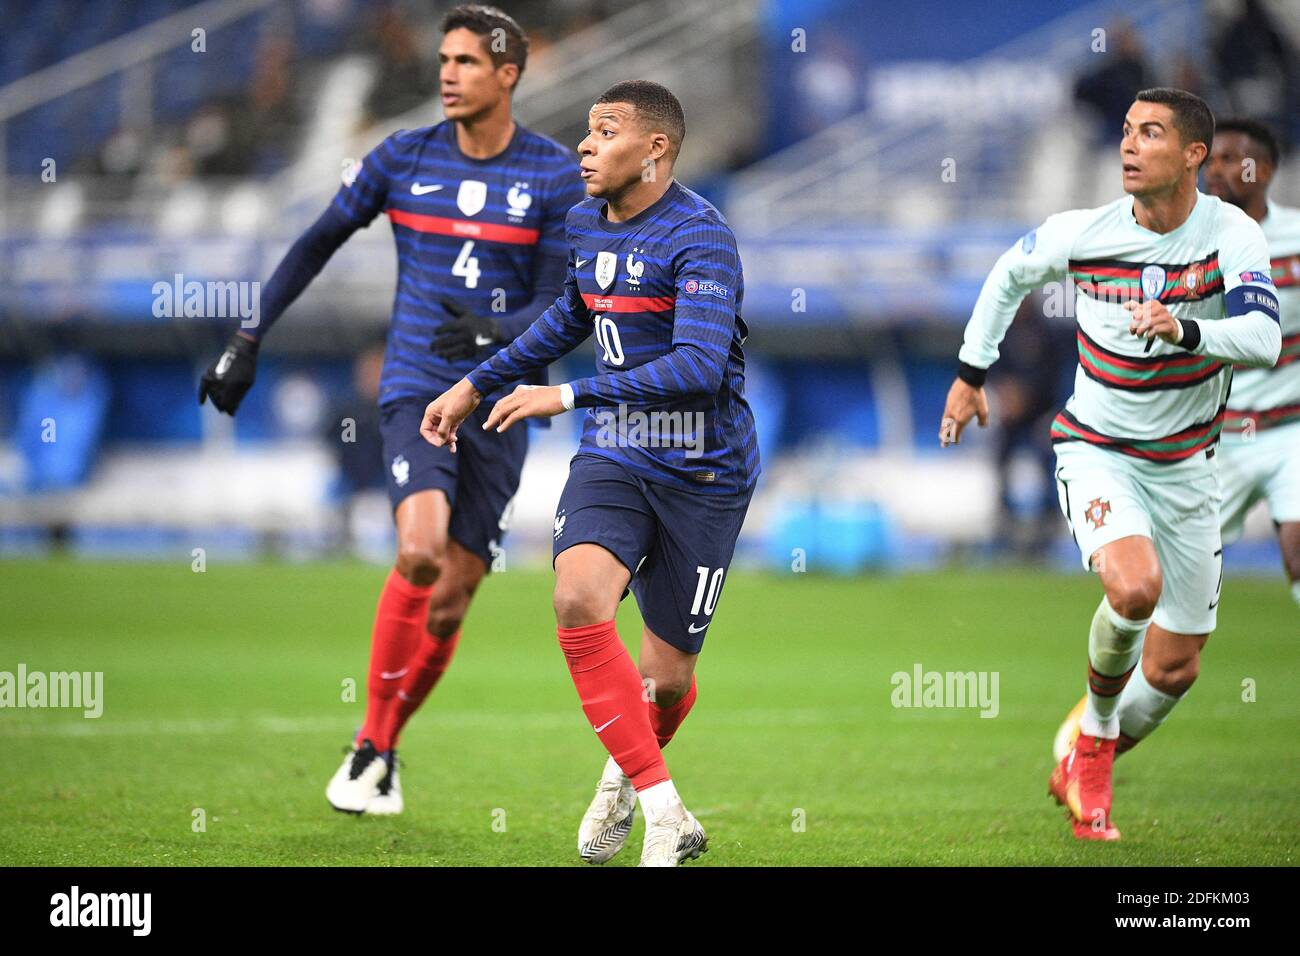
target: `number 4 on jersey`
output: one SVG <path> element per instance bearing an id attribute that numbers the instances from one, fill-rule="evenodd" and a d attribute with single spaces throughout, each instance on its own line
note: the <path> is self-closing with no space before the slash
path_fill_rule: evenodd
<path id="1" fill-rule="evenodd" d="M 477 287 L 480 271 L 477 258 L 471 255 L 474 245 L 474 241 L 470 240 L 464 243 L 452 267 L 452 276 L 464 277 L 466 288 L 473 289 Z"/>

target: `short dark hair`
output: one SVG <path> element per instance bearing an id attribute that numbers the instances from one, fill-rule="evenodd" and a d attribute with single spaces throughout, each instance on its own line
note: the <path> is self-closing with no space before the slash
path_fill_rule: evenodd
<path id="1" fill-rule="evenodd" d="M 1281 158 L 1282 152 L 1280 141 L 1271 128 L 1263 122 L 1243 117 L 1231 117 L 1217 122 L 1216 133 L 1236 132 L 1245 135 L 1263 149 L 1271 165 L 1277 166 Z"/>
<path id="2" fill-rule="evenodd" d="M 1173 114 L 1173 122 L 1184 144 L 1200 142 L 1206 146 L 1207 156 L 1212 145 L 1215 131 L 1215 119 L 1207 103 L 1196 95 L 1181 89 L 1166 87 L 1158 87 L 1140 91 L 1136 97 L 1137 101 L 1150 102 L 1168 106 Z"/>
<path id="3" fill-rule="evenodd" d="M 630 80 L 617 83 L 606 90 L 596 103 L 628 103 L 633 106 L 641 120 L 653 130 L 665 133 L 670 141 L 670 160 L 676 160 L 686 133 L 684 112 L 678 99 L 666 87 L 648 80 Z"/>
<path id="4" fill-rule="evenodd" d="M 516 64 L 521 77 L 525 68 L 529 49 L 528 37 L 516 21 L 503 11 L 495 7 L 476 4 L 463 4 L 450 9 L 441 21 L 440 28 L 443 34 L 463 28 L 483 38 L 486 42 L 486 48 L 496 68 L 508 63 Z"/>

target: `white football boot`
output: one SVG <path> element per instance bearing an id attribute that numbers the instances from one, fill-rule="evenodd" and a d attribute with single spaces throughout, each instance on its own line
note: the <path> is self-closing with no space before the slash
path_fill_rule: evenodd
<path id="1" fill-rule="evenodd" d="M 396 750 L 391 750 L 388 757 L 388 772 L 377 786 L 377 792 L 367 803 L 365 813 L 375 815 L 396 815 L 402 813 L 404 806 L 399 774 L 399 764 Z"/>
<path id="2" fill-rule="evenodd" d="M 643 867 L 674 867 L 687 860 L 698 858 L 703 853 L 707 851 L 707 834 L 693 816 L 678 799 L 675 804 L 652 820 L 648 813 L 642 853 L 639 865 Z"/>
<path id="3" fill-rule="evenodd" d="M 379 793 L 379 784 L 389 772 L 389 766 L 370 740 L 366 738 L 360 747 L 354 747 L 348 751 L 341 765 L 328 784 L 326 791 L 327 801 L 338 811 L 359 814 L 366 812 L 369 802 Z"/>
<path id="4" fill-rule="evenodd" d="M 607 761 L 593 799 L 581 821 L 578 837 L 578 851 L 581 858 L 590 864 L 604 864 L 624 847 L 634 821 L 637 795 L 630 781 L 611 756 Z"/>

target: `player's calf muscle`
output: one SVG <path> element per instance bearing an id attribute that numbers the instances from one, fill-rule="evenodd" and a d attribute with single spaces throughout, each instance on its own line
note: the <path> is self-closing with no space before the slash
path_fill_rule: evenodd
<path id="1" fill-rule="evenodd" d="M 675 648 L 648 629 L 644 628 L 639 661 L 639 668 L 642 678 L 651 682 L 648 686 L 653 695 L 652 700 L 661 707 L 669 707 L 676 703 L 689 692 L 698 655 L 688 654 Z"/>
<path id="2" fill-rule="evenodd" d="M 1167 694 L 1179 697 L 1190 688 L 1199 675 L 1199 655 L 1209 636 L 1173 633 L 1153 624 L 1148 630 L 1144 643 L 1142 665 L 1144 675 L 1151 686 Z"/>
<path id="3" fill-rule="evenodd" d="M 460 627 L 468 608 L 472 593 L 463 589 L 457 589 L 440 597 L 436 591 L 430 606 L 426 626 L 428 633 L 440 639 L 445 639 L 453 635 Z"/>
<path id="4" fill-rule="evenodd" d="M 448 546 L 446 557 L 439 565 L 439 573 L 431 598 L 426 628 L 429 634 L 440 639 L 450 638 L 459 628 L 486 570 L 482 560 L 452 540 Z"/>
<path id="5" fill-rule="evenodd" d="M 1282 522 L 1279 527 L 1279 539 L 1285 571 L 1292 582 L 1300 581 L 1300 522 Z"/>

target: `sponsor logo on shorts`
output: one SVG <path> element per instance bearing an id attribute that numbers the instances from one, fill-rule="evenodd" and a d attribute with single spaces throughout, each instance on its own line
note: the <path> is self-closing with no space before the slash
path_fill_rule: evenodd
<path id="1" fill-rule="evenodd" d="M 1099 529 L 1104 526 L 1106 517 L 1112 510 L 1108 499 L 1098 497 L 1092 500 L 1088 505 L 1085 511 L 1085 516 L 1092 522 L 1094 530 Z"/>

